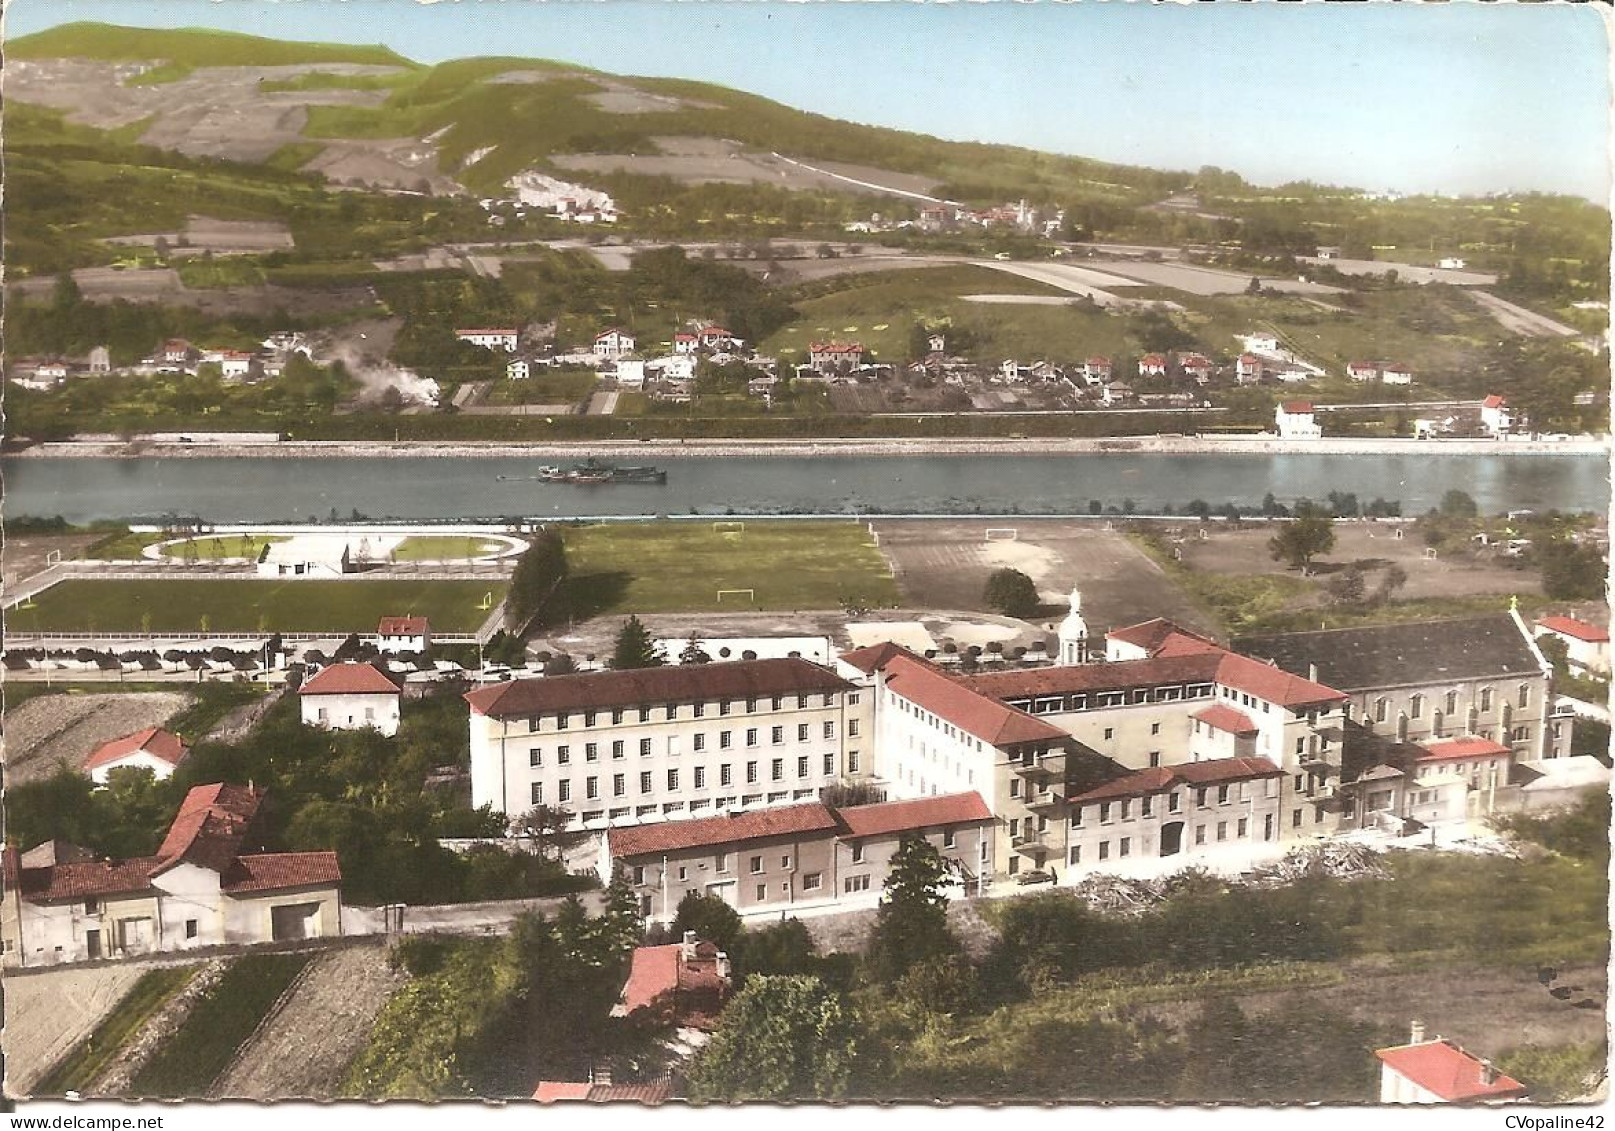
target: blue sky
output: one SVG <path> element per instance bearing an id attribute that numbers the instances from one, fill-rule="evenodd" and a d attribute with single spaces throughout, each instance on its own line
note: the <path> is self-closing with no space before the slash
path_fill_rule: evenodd
<path id="1" fill-rule="evenodd" d="M 1412 192 L 1563 191 L 1607 202 L 1609 194 L 1609 48 L 1605 21 L 1597 6 L 1441 4 L 1306 4 L 974 3 L 609 0 L 223 0 L 13 0 L 6 14 L 8 36 L 78 19 L 151 26 L 210 26 L 284 38 L 385 44 L 423 63 L 487 53 L 555 58 L 626 74 L 674 76 L 717 82 L 828 115 L 959 139 L 994 141 L 1169 169 L 1221 165 L 1265 185 L 1298 178 Z"/>

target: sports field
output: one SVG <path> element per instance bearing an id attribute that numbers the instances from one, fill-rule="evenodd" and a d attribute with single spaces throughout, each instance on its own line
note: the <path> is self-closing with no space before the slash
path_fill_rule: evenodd
<path id="1" fill-rule="evenodd" d="M 409 536 L 396 545 L 389 555 L 394 561 L 456 561 L 469 560 L 504 550 L 507 544 L 500 539 L 476 535 L 451 536 L 433 535 Z"/>
<path id="2" fill-rule="evenodd" d="M 590 611 L 654 613 L 747 610 L 837 610 L 847 598 L 872 607 L 895 605 L 899 595 L 886 560 L 861 522 L 750 522 L 613 523 L 565 530 L 570 585 Z M 725 593 L 720 601 L 718 590 L 754 590 L 750 593 Z"/>
<path id="3" fill-rule="evenodd" d="M 381 615 L 425 615 L 436 632 L 471 632 L 481 624 L 502 596 L 504 581 L 280 580 L 187 579 L 71 580 L 57 584 L 34 598 L 31 607 L 18 607 L 7 611 L 7 628 L 13 632 L 144 632 L 167 633 L 206 632 L 373 632 Z"/>

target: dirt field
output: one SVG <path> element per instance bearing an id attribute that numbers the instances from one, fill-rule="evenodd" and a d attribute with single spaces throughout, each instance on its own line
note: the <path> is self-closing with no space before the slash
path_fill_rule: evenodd
<path id="1" fill-rule="evenodd" d="M 95 747 L 108 740 L 165 722 L 189 703 L 188 696 L 175 692 L 149 692 L 129 694 L 59 694 L 36 697 L 5 713 L 5 757 L 8 782 L 13 785 L 47 777 L 64 765 L 76 771 Z"/>
<path id="2" fill-rule="evenodd" d="M 1575 337 L 1577 330 L 1527 309 L 1506 301 L 1488 292 L 1473 290 L 1468 292 L 1473 300 L 1494 317 L 1503 328 L 1526 337 Z"/>
<path id="3" fill-rule="evenodd" d="M 1048 605 L 1046 623 L 1057 628 L 1072 584 L 1081 586 L 1084 614 L 1094 637 L 1111 628 L 1161 616 L 1198 631 L 1209 632 L 1215 629 L 1155 564 L 1130 544 L 1120 532 L 1104 531 L 1102 523 L 1020 518 L 1015 520 L 883 521 L 875 523 L 882 549 L 893 562 L 906 603 L 923 607 L 983 610 L 982 594 L 988 575 L 997 568 L 1015 568 L 1031 577 Z M 983 542 L 987 526 L 1017 528 L 1018 541 Z"/>
<path id="4" fill-rule="evenodd" d="M 5 1093 L 10 1096 L 27 1096 L 37 1081 L 64 1055 L 92 1032 L 96 1025 L 111 1011 L 152 963 L 129 962 L 88 968 L 50 970 L 4 978 L 4 1019 Z"/>
<path id="5" fill-rule="evenodd" d="M 1245 293 L 1251 276 L 1179 263 L 1152 263 L 1129 260 L 1122 262 L 1106 262 L 1101 265 L 1103 270 L 1149 284 L 1164 286 L 1197 295 L 1206 296 Z M 1264 289 L 1278 292 L 1308 294 L 1336 294 L 1342 292 L 1342 288 L 1313 283 L 1304 283 L 1291 279 L 1270 279 L 1263 277 L 1262 284 Z"/>
<path id="6" fill-rule="evenodd" d="M 121 245 L 152 247 L 160 237 L 169 247 L 170 256 L 182 257 L 210 251 L 216 254 L 249 254 L 294 248 L 294 242 L 287 226 L 280 221 L 227 221 L 204 216 L 190 216 L 183 232 L 150 233 L 109 238 L 104 242 Z M 188 246 L 177 246 L 182 238 Z"/>
<path id="7" fill-rule="evenodd" d="M 1396 539 L 1391 526 L 1370 522 L 1335 525 L 1336 548 L 1319 561 L 1320 573 L 1334 572 L 1354 562 L 1363 566 L 1370 591 L 1378 582 L 1382 570 L 1394 563 L 1401 565 L 1409 580 L 1398 593 L 1400 599 L 1486 595 L 1540 594 L 1540 576 L 1534 571 L 1512 568 L 1506 559 L 1496 555 L 1426 560 L 1424 542 L 1409 529 L 1403 539 Z M 1218 524 L 1208 524 L 1209 539 L 1201 542 L 1193 534 L 1199 525 L 1187 520 L 1180 527 L 1187 536 L 1181 544 L 1185 565 L 1208 572 L 1242 575 L 1286 573 L 1283 563 L 1273 561 L 1266 546 L 1273 532 L 1264 525 L 1229 531 Z"/>
<path id="8" fill-rule="evenodd" d="M 283 1009 L 273 1016 L 212 1091 L 216 1097 L 238 1099 L 333 1099 L 348 1062 L 362 1049 L 376 1015 L 407 977 L 390 969 L 385 945 L 369 943 L 331 950 L 319 956 Z"/>
<path id="9" fill-rule="evenodd" d="M 9 536 L 5 539 L 3 562 L 3 586 L 8 589 L 14 584 L 47 569 L 47 557 L 53 552 L 59 552 L 64 561 L 80 557 L 86 548 L 101 538 L 101 534 L 71 534 L 43 536 Z"/>

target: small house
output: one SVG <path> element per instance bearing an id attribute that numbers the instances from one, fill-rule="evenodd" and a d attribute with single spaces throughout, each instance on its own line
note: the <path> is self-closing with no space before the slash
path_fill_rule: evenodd
<path id="1" fill-rule="evenodd" d="M 613 360 L 634 352 L 636 342 L 632 334 L 620 328 L 614 328 L 603 332 L 594 338 L 593 351 L 597 357 Z"/>
<path id="2" fill-rule="evenodd" d="M 1236 360 L 1236 382 L 1242 385 L 1255 383 L 1261 380 L 1263 369 L 1262 360 L 1254 354 L 1248 352 L 1243 354 Z"/>
<path id="3" fill-rule="evenodd" d="M 1386 366 L 1381 374 L 1381 380 L 1385 385 L 1410 386 L 1413 381 L 1413 372 L 1408 366 L 1398 363 L 1394 363 Z"/>
<path id="4" fill-rule="evenodd" d="M 462 329 L 456 328 L 455 335 L 458 340 L 487 349 L 514 352 L 518 346 L 519 331 L 514 328 L 480 328 Z"/>
<path id="5" fill-rule="evenodd" d="M 384 653 L 397 653 L 404 652 L 423 653 L 429 649 L 431 641 L 429 619 L 423 616 L 392 616 L 380 618 L 377 633 L 377 648 Z"/>
<path id="6" fill-rule="evenodd" d="M 1167 372 L 1167 360 L 1164 355 L 1157 353 L 1150 353 L 1140 358 L 1137 368 L 1140 377 L 1152 377 L 1165 376 Z"/>
<path id="7" fill-rule="evenodd" d="M 674 334 L 673 345 L 675 354 L 682 355 L 692 355 L 696 353 L 699 347 L 699 339 L 696 334 L 688 332 L 679 332 Z"/>
<path id="8" fill-rule="evenodd" d="M 1529 1097 L 1527 1089 L 1518 1081 L 1498 1071 L 1489 1061 L 1475 1056 L 1453 1042 L 1440 1038 L 1426 1041 L 1423 1025 L 1415 1021 L 1411 1028 L 1410 1042 L 1406 1045 L 1379 1049 L 1374 1052 L 1381 1065 L 1380 1102 L 1402 1104 L 1490 1103 L 1522 1101 Z"/>
<path id="9" fill-rule="evenodd" d="M 1371 382 L 1379 379 L 1379 371 L 1376 364 L 1368 362 L 1350 362 L 1346 368 L 1346 376 L 1353 381 L 1364 382 Z"/>
<path id="10" fill-rule="evenodd" d="M 1573 674 L 1588 675 L 1607 678 L 1611 673 L 1610 650 L 1610 635 L 1608 630 L 1568 616 L 1548 616 L 1537 620 L 1535 638 L 1550 637 L 1559 641 L 1565 646 L 1567 663 Z"/>
<path id="11" fill-rule="evenodd" d="M 167 780 L 190 752 L 177 735 L 157 726 L 107 741 L 96 748 L 84 762 L 84 768 L 97 785 L 106 785 L 111 771 L 123 768 L 141 768 L 150 770 L 156 780 Z"/>
<path id="12" fill-rule="evenodd" d="M 1514 422 L 1512 411 L 1508 406 L 1505 396 L 1493 394 L 1485 398 L 1481 404 L 1480 415 L 1483 428 L 1495 438 L 1503 438 L 1513 430 Z"/>
<path id="13" fill-rule="evenodd" d="M 372 664 L 349 662 L 333 664 L 322 669 L 299 688 L 301 715 L 303 724 L 329 730 L 350 730 L 371 729 L 387 736 L 395 735 L 399 728 L 401 691 L 396 683 Z"/>
<path id="14" fill-rule="evenodd" d="M 1281 439 L 1290 439 L 1313 440 L 1322 438 L 1321 428 L 1316 421 L 1313 403 L 1306 401 L 1286 401 L 1279 404 L 1276 409 L 1275 418 L 1278 434 Z"/>

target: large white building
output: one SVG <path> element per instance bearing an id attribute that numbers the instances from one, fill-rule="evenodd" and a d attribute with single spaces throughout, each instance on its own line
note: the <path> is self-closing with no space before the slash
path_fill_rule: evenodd
<path id="1" fill-rule="evenodd" d="M 795 657 L 587 673 L 502 683 L 469 692 L 472 804 L 515 815 L 539 805 L 568 809 L 586 828 L 703 816 L 737 808 L 816 800 L 822 788 L 867 775 L 868 714 L 859 689 L 826 668 Z"/>

